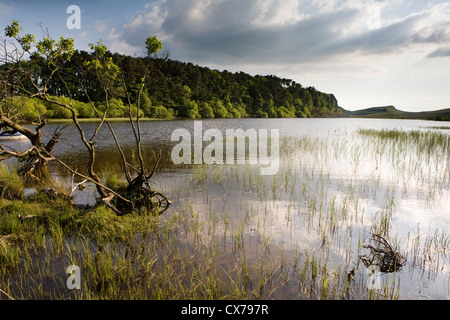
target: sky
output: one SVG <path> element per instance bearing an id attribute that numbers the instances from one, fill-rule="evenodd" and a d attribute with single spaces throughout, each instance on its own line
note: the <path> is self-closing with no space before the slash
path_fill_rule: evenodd
<path id="1" fill-rule="evenodd" d="M 76 49 L 89 50 L 88 44 L 98 42 L 101 38 L 111 51 L 134 56 L 143 56 L 145 38 L 155 35 L 163 42 L 163 49 L 169 50 L 171 59 L 192 63 L 214 69 L 236 72 L 242 71 L 254 75 L 273 75 L 294 80 L 306 87 L 313 86 L 320 91 L 334 94 L 342 108 L 353 110 L 377 106 L 393 105 L 399 109 L 407 111 L 422 111 L 450 108 L 450 1 L 394 0 L 390 1 L 362 0 L 309 0 L 148 0 L 42 1 L 22 0 L 14 1 L 0 0 L 0 24 L 2 29 L 16 19 L 22 25 L 25 33 L 35 34 L 38 39 L 42 38 L 46 29 L 53 38 L 74 37 Z M 67 22 L 73 22 L 73 11 L 66 12 L 70 4 L 80 7 L 80 29 L 69 29 Z"/>

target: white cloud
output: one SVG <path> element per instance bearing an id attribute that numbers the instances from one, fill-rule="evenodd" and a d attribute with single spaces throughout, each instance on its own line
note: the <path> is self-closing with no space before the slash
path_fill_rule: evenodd
<path id="1" fill-rule="evenodd" d="M 111 29 L 108 36 L 109 44 L 110 49 L 114 52 L 118 52 L 129 55 L 142 55 L 144 52 L 144 46 L 145 40 L 148 36 L 157 34 L 160 39 L 167 39 L 167 37 L 162 30 L 162 25 L 164 22 L 167 14 L 164 10 L 164 5 L 166 1 L 162 0 L 155 3 L 150 3 L 145 6 L 146 12 L 140 13 L 129 22 L 118 29 L 114 28 Z"/>
<path id="2" fill-rule="evenodd" d="M 107 39 L 109 44 L 108 46 L 109 50 L 127 55 L 134 56 L 140 56 L 143 54 L 144 50 L 143 48 L 139 46 L 135 46 L 131 45 L 123 40 L 120 35 L 114 27 L 110 31 Z"/>
<path id="3" fill-rule="evenodd" d="M 110 27 L 109 28 L 109 23 L 105 22 L 96 21 L 95 23 L 94 21 L 94 25 L 95 31 L 96 33 L 101 34 L 108 30 Z"/>
<path id="4" fill-rule="evenodd" d="M 277 59 L 291 63 L 296 61 L 301 63 L 328 57 L 332 54 L 342 54 L 358 52 L 366 54 L 381 54 L 395 50 L 403 50 L 417 43 L 441 43 L 449 40 L 449 28 L 450 14 L 449 5 L 445 3 L 399 18 L 383 18 L 384 12 L 389 10 L 388 2 L 360 1 L 321 1 L 278 0 L 237 1 L 161 0 L 148 6 L 147 11 L 138 15 L 130 22 L 115 31 L 113 39 L 124 42 L 133 47 L 142 47 L 147 35 L 156 34 L 170 47 L 172 52 L 193 59 L 204 59 L 204 62 L 221 61 L 228 63 L 234 61 L 242 63 L 261 62 L 266 63 L 273 62 Z M 367 9 L 377 5 L 382 11 L 380 28 L 372 30 L 368 27 L 371 11 Z"/>
<path id="5" fill-rule="evenodd" d="M 251 21 L 251 24 L 268 26 L 273 25 L 283 26 L 284 25 L 290 25 L 294 24 L 303 19 L 307 18 L 309 15 L 301 11 L 301 4 L 299 0 L 258 0 L 255 7 L 258 14 L 256 18 Z"/>
<path id="6" fill-rule="evenodd" d="M 450 57 L 450 46 L 446 46 L 437 49 L 429 54 L 427 57 L 431 58 L 444 57 Z"/>
<path id="7" fill-rule="evenodd" d="M 358 96 L 374 94 L 375 86 L 380 91 L 390 81 L 400 81 L 409 74 L 405 70 L 415 63 L 422 67 L 421 60 L 446 59 L 450 54 L 450 4 L 446 2 L 410 2 L 399 0 L 387 1 L 365 0 L 318 0 L 314 1 L 298 0 L 158 0 L 147 5 L 144 11 L 138 14 L 126 24 L 111 31 L 109 39 L 113 50 L 128 54 L 142 54 L 145 38 L 154 34 L 163 41 L 165 49 L 170 49 L 173 58 L 221 69 L 263 74 L 275 74 L 292 78 L 301 83 L 316 84 L 319 89 L 321 84 L 330 92 L 334 92 L 333 85 L 344 90 L 346 84 L 358 87 Z M 436 72 L 438 81 L 442 81 L 443 73 Z M 423 73 L 425 68 L 418 67 Z"/>

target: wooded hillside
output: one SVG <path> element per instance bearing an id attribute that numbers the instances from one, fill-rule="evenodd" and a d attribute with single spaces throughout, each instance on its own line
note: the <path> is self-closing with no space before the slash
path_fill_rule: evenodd
<path id="1" fill-rule="evenodd" d="M 203 118 L 216 118 L 269 117 L 273 118 L 294 117 L 328 117 L 341 116 L 345 114 L 334 95 L 320 92 L 313 87 L 306 88 L 294 81 L 273 76 L 253 76 L 242 72 L 236 73 L 214 70 L 188 63 L 167 59 L 156 59 L 126 56 L 107 52 L 108 54 L 123 72 L 128 87 L 137 90 L 148 66 L 149 76 L 145 78 L 145 90 L 141 96 L 140 107 L 142 116 L 154 118 L 166 118 L 183 117 L 196 119 Z M 65 62 L 61 72 L 64 82 L 53 76 L 47 86 L 49 94 L 63 100 L 66 93 L 65 83 L 69 88 L 73 99 L 77 101 L 74 105 L 80 118 L 94 117 L 92 109 L 87 106 L 88 96 L 101 109 L 106 99 L 95 74 L 90 74 L 83 65 L 94 58 L 90 53 L 76 50 L 70 61 Z M 33 99 L 24 104 L 23 114 L 30 119 L 38 115 L 50 118 L 70 118 L 70 113 L 56 106 Z M 113 109 L 109 111 L 109 117 L 122 117 L 127 115 L 127 98 L 122 88 L 118 87 L 113 93 Z M 26 63 L 33 69 L 37 78 L 48 78 L 48 70 L 32 59 Z M 15 94 L 20 97 L 20 91 Z M 86 92 L 82 88 L 86 88 Z"/>

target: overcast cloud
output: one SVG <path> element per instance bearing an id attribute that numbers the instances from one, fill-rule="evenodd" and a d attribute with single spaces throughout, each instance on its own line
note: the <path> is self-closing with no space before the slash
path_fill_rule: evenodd
<path id="1" fill-rule="evenodd" d="M 432 6 L 410 14 L 384 20 L 380 10 L 387 10 L 388 6 L 385 2 L 361 1 L 351 1 L 245 0 L 210 1 L 198 0 L 163 0 L 149 5 L 146 10 L 120 29 L 114 29 L 110 36 L 117 41 L 114 44 L 123 51 L 126 46 L 130 51 L 141 46 L 148 34 L 157 34 L 174 55 L 206 63 L 236 63 L 240 64 L 281 63 L 308 63 L 314 60 L 322 60 L 338 54 L 383 54 L 408 50 L 414 45 L 429 44 L 448 46 L 450 39 L 450 5 L 446 2 Z M 381 21 L 378 29 L 371 28 L 376 18 L 373 15 L 375 7 L 379 8 Z"/>

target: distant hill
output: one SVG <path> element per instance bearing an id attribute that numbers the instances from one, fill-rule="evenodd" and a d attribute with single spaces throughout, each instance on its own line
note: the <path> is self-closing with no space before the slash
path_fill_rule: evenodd
<path id="1" fill-rule="evenodd" d="M 375 107 L 353 111 L 347 111 L 348 116 L 352 118 L 365 118 L 406 119 L 436 120 L 446 121 L 450 121 L 450 108 L 446 109 L 432 111 L 414 112 L 408 112 L 396 109 L 394 106 L 382 106 L 378 107 Z"/>

